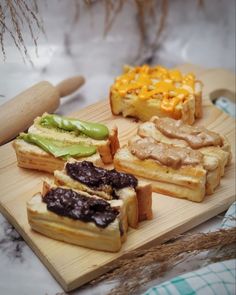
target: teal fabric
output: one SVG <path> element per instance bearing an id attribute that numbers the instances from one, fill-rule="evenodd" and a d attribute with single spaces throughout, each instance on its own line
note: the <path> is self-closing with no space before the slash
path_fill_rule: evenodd
<path id="1" fill-rule="evenodd" d="M 235 285 L 236 287 L 236 259 L 229 260 L 212 264 L 198 270 L 181 275 L 174 278 L 161 284 L 151 288 L 143 294 L 145 295 L 211 295 L 236 295 Z M 223 220 L 222 224 L 222 228 L 228 228 L 236 226 L 236 222 L 234 218 L 236 217 L 236 202 L 232 204 L 232 205 L 227 212 Z"/>
<path id="2" fill-rule="evenodd" d="M 224 97 L 220 97 L 214 102 L 216 106 L 233 117 L 236 117 L 235 106 L 236 106 L 235 103 L 228 99 L 229 98 Z"/>
<path id="3" fill-rule="evenodd" d="M 222 222 L 221 227 L 221 228 L 225 228 L 236 227 L 236 202 L 234 202 L 228 210 Z"/>

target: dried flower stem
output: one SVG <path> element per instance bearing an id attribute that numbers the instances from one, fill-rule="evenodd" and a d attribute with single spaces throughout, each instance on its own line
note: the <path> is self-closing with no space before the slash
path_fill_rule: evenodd
<path id="1" fill-rule="evenodd" d="M 20 52 L 23 58 L 25 58 L 30 61 L 30 57 L 29 57 L 23 34 L 23 27 L 26 26 L 29 31 L 31 39 L 33 42 L 37 53 L 37 38 L 35 33 L 35 29 L 45 33 L 40 19 L 37 0 L 29 1 L 31 0 L 3 0 L 3 2 L 0 6 L 0 24 L 1 28 L 0 33 L 0 41 L 1 49 L 5 61 L 6 57 L 6 54 L 4 46 L 4 36 L 9 35 Z M 140 44 L 146 45 L 152 47 L 156 46 L 158 39 L 164 28 L 168 10 L 168 0 L 130 0 L 137 12 L 137 23 L 141 38 Z M 110 30 L 120 12 L 128 1 L 126 0 L 99 0 L 103 3 L 105 11 L 105 16 L 104 35 L 106 36 Z M 161 18 L 158 27 L 155 40 L 150 45 L 148 41 L 146 43 L 148 27 L 146 23 L 146 18 L 152 17 L 153 24 L 157 23 L 155 16 L 155 12 L 157 9 L 157 3 L 161 1 Z M 79 9 L 82 1 L 74 0 L 75 10 L 75 15 L 73 23 L 74 24 L 79 20 Z M 86 0 L 85 3 L 91 8 L 93 4 L 99 2 L 97 1 Z"/>
<path id="2" fill-rule="evenodd" d="M 106 36 L 110 30 L 116 18 L 121 11 L 123 7 L 125 0 L 119 0 L 113 3 L 112 0 L 104 0 L 106 13 L 105 16 L 105 24 L 104 35 Z M 112 16 L 111 17 L 111 12 L 113 12 Z"/>
<path id="3" fill-rule="evenodd" d="M 0 38 L 1 52 L 2 50 L 4 61 L 6 58 L 6 54 L 4 45 L 5 35 L 8 35 L 13 41 L 16 47 L 21 54 L 23 60 L 27 60 L 31 62 L 31 59 L 28 53 L 27 48 L 23 34 L 24 30 L 24 27 L 27 27 L 30 33 L 31 40 L 33 41 L 37 55 L 37 39 L 34 29 L 38 30 L 44 33 L 43 25 L 38 13 L 38 6 L 36 0 L 31 1 L 27 0 L 5 0 L 0 3 Z"/>
<path id="4" fill-rule="evenodd" d="M 118 279 L 120 284 L 112 290 L 110 294 L 133 294 L 145 284 L 161 275 L 178 263 L 183 261 L 190 255 L 195 255 L 202 251 L 217 249 L 236 244 L 236 228 L 230 229 L 222 229 L 214 232 L 195 234 L 182 235 L 175 240 L 171 242 L 155 246 L 149 249 L 133 251 L 129 254 L 129 258 L 122 259 L 117 262 L 115 270 L 111 271 L 92 282 L 92 284 L 98 283 L 100 280 L 109 279 L 111 280 Z M 224 258 L 235 258 L 236 256 L 235 246 L 232 253 L 224 253 Z"/>

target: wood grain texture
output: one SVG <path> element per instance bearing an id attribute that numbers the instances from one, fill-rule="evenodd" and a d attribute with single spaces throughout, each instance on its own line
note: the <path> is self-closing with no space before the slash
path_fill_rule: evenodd
<path id="1" fill-rule="evenodd" d="M 126 254 L 131 250 L 148 246 L 168 240 L 175 235 L 186 231 L 227 209 L 235 199 L 235 120 L 212 105 L 209 98 L 223 93 L 229 94 L 233 100 L 235 93 L 233 80 L 235 76 L 223 70 L 206 70 L 190 65 L 180 66 L 183 71 L 194 71 L 205 84 L 203 108 L 203 118 L 196 123 L 221 133 L 227 136 L 232 146 L 233 158 L 231 165 L 227 167 L 225 175 L 215 193 L 210 196 L 207 196 L 201 204 L 153 193 L 153 220 L 141 222 L 138 230 L 129 229 L 127 242 L 123 245 L 122 250 L 116 254 L 107 253 L 88 249 L 52 240 L 32 231 L 28 225 L 26 211 L 26 203 L 32 196 L 41 189 L 41 179 L 45 174 L 34 171 L 26 170 L 17 167 L 15 153 L 10 143 L 0 147 L 0 185 L 1 189 L 0 202 L 0 210 L 4 215 L 15 227 L 66 291 L 74 289 L 93 279 L 106 271 L 107 267 L 120 257 Z M 107 99 L 72 114 L 82 119 L 105 123 L 109 126 L 117 125 L 119 129 L 119 136 L 121 144 L 125 144 L 129 137 L 135 134 L 138 123 L 133 120 L 112 116 Z"/>
<path id="2" fill-rule="evenodd" d="M 45 112 L 54 112 L 58 107 L 60 103 L 60 98 L 68 95 L 74 92 L 84 84 L 85 80 L 82 76 L 75 76 L 62 81 L 56 86 L 54 86 L 50 83 L 46 81 L 43 81 L 34 85 L 10 100 L 4 104 L 0 106 L 0 145 L 5 143 L 17 136 L 21 132 L 25 131 L 29 127 L 31 126 L 35 117 L 42 115 Z"/>

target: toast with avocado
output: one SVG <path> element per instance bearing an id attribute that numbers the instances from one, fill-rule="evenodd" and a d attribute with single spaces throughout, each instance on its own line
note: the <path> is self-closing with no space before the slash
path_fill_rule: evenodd
<path id="1" fill-rule="evenodd" d="M 49 114 L 45 113 L 42 117 L 37 117 L 35 120 L 33 125 L 29 128 L 28 133 L 21 133 L 13 143 L 13 146 L 16 152 L 18 166 L 25 168 L 34 169 L 51 173 L 55 170 L 59 170 L 63 169 L 65 162 L 70 159 L 81 160 L 87 159 L 86 160 L 99 164 L 108 164 L 112 162 L 114 154 L 119 147 L 119 142 L 117 134 L 117 128 L 115 127 L 109 130 L 105 125 L 98 123 L 82 121 L 78 119 L 65 117 L 53 114 Z"/>

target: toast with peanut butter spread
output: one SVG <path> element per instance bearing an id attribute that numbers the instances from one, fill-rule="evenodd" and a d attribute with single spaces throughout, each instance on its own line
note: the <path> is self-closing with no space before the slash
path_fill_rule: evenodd
<path id="1" fill-rule="evenodd" d="M 63 171 L 55 171 L 54 174 L 55 183 L 58 185 L 65 185 L 69 187 L 85 191 L 90 194 L 94 194 L 106 200 L 120 199 L 124 202 L 129 226 L 137 229 L 138 222 L 144 220 L 152 218 L 152 192 L 151 185 L 137 180 L 133 175 L 119 172 L 115 170 L 110 170 L 95 166 L 93 163 L 87 161 L 77 162 L 70 161 L 66 163 L 65 167 Z"/>
<path id="2" fill-rule="evenodd" d="M 137 175 L 151 180 L 152 186 L 154 191 L 198 202 L 201 202 L 206 194 L 212 194 L 220 183 L 221 178 L 224 174 L 225 166 L 229 164 L 231 159 L 231 155 L 230 146 L 226 138 L 214 132 L 202 127 L 194 127 L 183 123 L 182 121 L 169 118 L 160 118 L 155 116 L 148 122 L 141 124 L 138 128 L 137 135 L 129 141 L 128 145 L 118 151 L 115 157 L 114 162 L 116 169 Z"/>
<path id="3" fill-rule="evenodd" d="M 196 118 L 200 118 L 202 115 L 202 83 L 195 78 L 194 74 L 190 73 L 185 75 L 176 69 L 168 69 L 160 66 L 150 67 L 147 64 L 139 67 L 134 67 L 126 66 L 122 75 L 116 78 L 116 79 L 110 90 L 110 104 L 112 112 L 115 116 L 121 114 L 125 117 L 129 116 L 137 118 L 143 121 L 149 121 L 154 115 L 161 117 L 170 117 L 176 119 L 180 119 L 189 124 L 193 124 Z"/>
<path id="4" fill-rule="evenodd" d="M 127 219 L 122 200 L 114 200 L 106 201 L 95 195 L 91 196 L 85 192 L 73 189 L 63 186 L 56 186 L 46 180 L 43 185 L 42 193 L 35 194 L 32 199 L 27 202 L 27 213 L 29 223 L 32 229 L 42 234 L 54 239 L 73 244 L 93 249 L 114 252 L 118 252 L 126 239 L 127 225 Z"/>
<path id="5" fill-rule="evenodd" d="M 103 124 L 82 121 L 74 118 L 69 118 L 45 113 L 42 117 L 36 118 L 33 125 L 29 129 L 27 134 L 23 133 L 13 142 L 13 146 L 16 152 L 18 162 L 18 166 L 25 168 L 34 169 L 44 171 L 51 173 L 57 169 L 63 169 L 65 161 L 69 159 L 83 160 L 86 158 L 90 161 L 100 164 L 104 163 L 105 164 L 111 163 L 114 155 L 119 146 L 119 144 L 117 128 L 115 127 L 110 130 Z"/>

